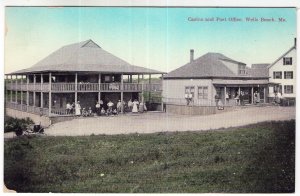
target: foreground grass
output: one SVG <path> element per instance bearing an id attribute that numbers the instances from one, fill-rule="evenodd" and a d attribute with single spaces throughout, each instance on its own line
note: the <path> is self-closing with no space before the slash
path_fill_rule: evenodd
<path id="1" fill-rule="evenodd" d="M 191 132 L 123 135 L 111 136 L 51 137 L 18 138 L 5 142 L 4 155 L 4 176 L 7 187 L 22 192 L 220 192 L 254 192 L 258 193 L 271 192 L 294 192 L 295 172 L 295 121 L 264 123 L 240 128 L 232 128 L 225 131 L 205 132 Z"/>

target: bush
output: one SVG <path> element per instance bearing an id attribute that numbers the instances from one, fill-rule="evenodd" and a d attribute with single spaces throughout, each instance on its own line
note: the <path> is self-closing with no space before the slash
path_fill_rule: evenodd
<path id="1" fill-rule="evenodd" d="M 28 117 L 24 119 L 20 119 L 12 117 L 6 116 L 5 117 L 4 128 L 4 132 L 15 132 L 17 136 L 18 135 L 21 135 L 24 130 L 30 125 L 34 124 L 34 122 L 29 118 Z"/>

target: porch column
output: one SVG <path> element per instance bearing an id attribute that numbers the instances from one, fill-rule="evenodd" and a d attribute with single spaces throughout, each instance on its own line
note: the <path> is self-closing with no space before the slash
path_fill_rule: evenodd
<path id="1" fill-rule="evenodd" d="M 130 83 L 132 83 L 132 74 L 130 74 Z"/>
<path id="2" fill-rule="evenodd" d="M 254 89 L 252 85 L 251 92 L 251 102 L 253 105 L 254 101 Z"/>
<path id="3" fill-rule="evenodd" d="M 43 107 L 43 74 L 41 74 L 41 92 L 40 103 L 41 101 L 40 106 L 42 109 Z"/>
<path id="4" fill-rule="evenodd" d="M 98 96 L 98 102 L 100 105 L 101 95 L 101 74 L 99 74 L 98 77 L 98 87 L 99 85 L 98 89 L 99 87 Z"/>
<path id="5" fill-rule="evenodd" d="M 10 75 L 10 89 L 11 87 L 10 94 L 10 102 L 12 102 L 12 98 L 13 100 L 12 96 L 13 97 L 12 93 L 13 95 L 13 89 L 12 91 L 13 87 L 13 82 L 12 75 Z"/>
<path id="6" fill-rule="evenodd" d="M 29 92 L 28 88 L 29 82 L 29 75 L 26 75 L 26 100 L 27 110 L 28 112 L 29 100 Z"/>
<path id="7" fill-rule="evenodd" d="M 150 104 L 151 92 L 151 74 L 149 74 L 149 86 L 148 91 L 149 89 L 148 96 L 149 102 Z"/>
<path id="8" fill-rule="evenodd" d="M 123 101 L 124 97 L 124 93 L 123 90 L 124 92 L 123 78 L 123 74 L 121 74 L 121 113 L 123 113 L 124 109 Z"/>
<path id="9" fill-rule="evenodd" d="M 23 86 L 23 75 L 21 75 L 21 84 L 20 82 L 21 87 L 20 90 L 21 88 L 20 94 L 21 92 L 21 109 L 22 111 L 23 99 L 23 88 L 22 90 Z"/>
<path id="10" fill-rule="evenodd" d="M 17 104 L 17 84 L 18 86 L 17 79 L 17 75 L 15 75 L 15 101 Z"/>
<path id="11" fill-rule="evenodd" d="M 50 71 L 49 76 L 49 94 L 48 98 L 49 98 L 48 102 L 48 106 L 49 112 L 48 116 L 51 116 L 52 100 L 52 74 Z"/>
<path id="12" fill-rule="evenodd" d="M 138 73 L 138 83 L 140 83 L 140 75 Z"/>
<path id="13" fill-rule="evenodd" d="M 226 98 L 226 94 L 227 88 L 228 87 L 224 86 L 224 106 L 226 106 L 227 105 L 226 100 L 227 102 Z"/>
<path id="14" fill-rule="evenodd" d="M 240 92 L 241 94 L 240 89 L 240 85 L 238 88 L 238 94 L 240 98 Z M 240 100 L 239 98 L 239 103 L 238 103 L 240 106 Z"/>
<path id="15" fill-rule="evenodd" d="M 36 76 L 34 73 L 34 83 L 33 87 L 34 85 L 33 96 L 33 105 L 35 108 L 36 104 L 36 90 L 35 92 L 36 88 L 35 89 L 36 85 Z"/>
<path id="16" fill-rule="evenodd" d="M 77 102 L 77 85 L 78 79 L 78 75 L 79 74 L 75 73 L 75 105 Z"/>
<path id="17" fill-rule="evenodd" d="M 263 90 L 264 94 L 264 103 L 266 103 L 266 87 L 264 85 L 264 92 Z"/>

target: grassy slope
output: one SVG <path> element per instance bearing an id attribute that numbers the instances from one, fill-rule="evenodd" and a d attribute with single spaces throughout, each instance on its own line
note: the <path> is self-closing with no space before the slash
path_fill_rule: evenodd
<path id="1" fill-rule="evenodd" d="M 264 123 L 241 128 L 229 129 L 225 131 L 198 133 L 194 132 L 120 135 L 114 136 L 57 137 L 45 137 L 23 138 L 16 139 L 5 142 L 5 182 L 7 186 L 20 192 L 162 192 L 294 192 L 295 134 L 295 121 L 288 122 Z"/>

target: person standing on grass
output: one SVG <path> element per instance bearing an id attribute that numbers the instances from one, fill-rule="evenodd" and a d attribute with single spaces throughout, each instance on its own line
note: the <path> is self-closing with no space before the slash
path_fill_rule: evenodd
<path id="1" fill-rule="evenodd" d="M 80 101 L 77 101 L 77 102 L 75 106 L 75 114 L 76 116 L 80 116 L 81 114 L 81 110 Z"/>

